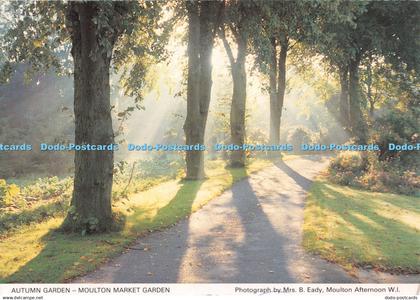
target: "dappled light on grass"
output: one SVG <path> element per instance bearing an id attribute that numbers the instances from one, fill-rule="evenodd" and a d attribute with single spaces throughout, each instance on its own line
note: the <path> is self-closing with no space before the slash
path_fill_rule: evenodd
<path id="1" fill-rule="evenodd" d="M 144 228 L 153 229 L 169 225 L 182 218 L 199 209 L 214 197 L 220 194 L 233 183 L 247 176 L 247 172 L 244 168 L 232 169 L 226 169 L 223 161 L 219 160 L 210 162 L 206 172 L 208 179 L 197 181 L 193 181 L 178 179 L 169 181 L 154 187 L 148 190 L 129 197 L 130 200 L 116 208 L 122 212 L 129 210 L 125 214 L 127 215 L 126 230 L 134 232 L 141 232 Z M 260 160 L 256 160 L 248 165 L 249 172 L 255 171 L 269 165 L 269 161 Z"/>
<path id="2" fill-rule="evenodd" d="M 4 240 L 0 242 L 1 248 L 6 250 L 0 257 L 0 262 L 1 282 L 62 282 L 81 273 L 92 271 L 97 265 L 105 260 L 105 259 L 121 252 L 129 240 L 124 236 L 116 233 L 88 236 L 82 236 L 79 234 L 73 234 L 65 235 L 56 231 L 62 222 L 62 218 L 56 218 L 27 229 L 18 234 Z M 16 253 L 16 244 L 19 244 L 19 251 Z M 50 268 L 53 263 L 54 268 Z"/>
<path id="3" fill-rule="evenodd" d="M 19 235 L 14 235 L 4 240 L 0 241 L 0 248 L 2 249 L 0 257 L 1 261 L 0 266 L 0 273 L 8 275 L 16 271 L 28 262 L 33 257 L 37 256 L 42 251 L 45 246 L 45 244 L 42 239 L 51 229 L 59 227 L 60 222 L 56 219 L 52 219 L 35 228 L 27 228 L 21 231 Z M 17 250 L 15 245 L 19 245 Z"/>
<path id="4" fill-rule="evenodd" d="M 247 172 L 244 168 L 236 169 L 226 169 L 224 160 L 211 161 L 207 170 L 208 179 L 199 181 L 190 181 L 178 179 L 171 180 L 160 184 L 140 193 L 129 195 L 127 199 L 116 202 L 114 209 L 126 216 L 125 228 L 121 231 L 87 236 L 81 236 L 81 234 L 63 234 L 56 231 L 63 219 L 62 217 L 53 218 L 39 224 L 23 227 L 15 234 L 0 240 L 0 247 L 3 251 L 0 255 L 0 282 L 63 282 L 93 270 L 110 258 L 121 253 L 124 249 L 138 237 L 150 231 L 163 228 L 179 221 L 198 209 L 230 187 L 235 182 L 247 175 L 272 164 L 267 160 L 256 159 L 251 161 L 247 167 Z M 20 244 L 19 251 L 16 252 L 16 244 Z M 55 268 L 50 268 L 52 261 Z"/>
<path id="5" fill-rule="evenodd" d="M 331 261 L 337 262 L 349 269 L 355 266 L 369 266 L 381 270 L 408 273 L 420 272 L 420 233 L 417 227 L 420 220 L 420 212 L 418 204 L 419 198 L 392 194 L 373 193 L 326 183 L 322 181 L 318 181 L 312 186 L 305 212 L 304 235 L 304 247 L 310 251 L 318 254 Z"/>
<path id="6" fill-rule="evenodd" d="M 402 208 L 396 205 L 391 202 L 387 202 L 389 203 L 384 203 L 382 207 L 375 210 L 375 213 L 385 218 L 393 220 L 397 220 L 414 229 L 416 232 L 420 232 L 420 210 L 418 205 L 417 209 L 411 208 L 405 207 L 407 208 Z M 420 199 L 417 199 L 417 204 L 420 200 Z"/>

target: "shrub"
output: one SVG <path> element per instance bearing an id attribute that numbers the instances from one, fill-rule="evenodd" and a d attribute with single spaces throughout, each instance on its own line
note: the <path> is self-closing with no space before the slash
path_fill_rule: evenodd
<path id="1" fill-rule="evenodd" d="M 49 177 L 45 178 L 40 178 L 33 184 L 29 185 L 24 188 L 22 192 L 24 197 L 27 201 L 32 201 L 41 199 L 46 200 L 63 194 L 68 191 L 71 187 L 72 183 L 72 179 L 69 177 L 64 179 L 60 179 L 57 177 Z"/>
<path id="2" fill-rule="evenodd" d="M 175 178 L 177 176 L 182 168 L 184 163 L 181 155 L 164 153 L 160 154 L 156 154 L 150 159 L 139 160 L 136 165 L 136 172 L 137 176 L 142 177 L 156 178 L 162 176 Z"/>
<path id="3" fill-rule="evenodd" d="M 5 234 L 10 233 L 11 230 L 17 229 L 21 226 L 39 223 L 53 217 L 60 216 L 64 216 L 66 212 L 70 202 L 69 196 L 59 196 L 56 200 L 47 202 L 33 207 L 29 207 L 17 210 L 18 211 L 6 211 L 0 214 L 0 237 Z"/>
<path id="4" fill-rule="evenodd" d="M 376 153 L 362 154 L 354 152 L 342 153 L 331 161 L 328 170 L 328 176 L 331 181 L 339 184 L 352 186 L 378 192 L 392 192 L 401 194 L 414 195 L 419 194 L 420 186 L 420 177 L 415 171 L 408 168 L 398 160 L 385 161 L 381 161 Z"/>
<path id="5" fill-rule="evenodd" d="M 6 180 L 2 179 L 0 179 L 0 208 L 9 207 L 19 207 L 23 205 L 23 201 L 21 195 L 20 189 L 17 185 L 13 184 L 7 184 Z"/>
<path id="6" fill-rule="evenodd" d="M 293 145 L 294 152 L 295 151 L 300 151 L 301 145 L 302 144 L 307 144 L 313 142 L 312 136 L 313 137 L 314 135 L 315 134 L 308 129 L 303 127 L 298 127 L 293 130 L 289 131 L 289 133 L 287 139 L 288 143 Z"/>
<path id="7" fill-rule="evenodd" d="M 367 159 L 357 152 L 344 152 L 339 154 L 336 158 L 332 159 L 329 166 L 329 174 L 330 180 L 336 183 L 346 185 L 354 185 L 358 177 L 362 175 L 367 168 Z"/>
<path id="8" fill-rule="evenodd" d="M 420 142 L 419 133 L 420 129 L 418 119 L 415 114 L 408 111 L 389 111 L 382 116 L 376 119 L 373 124 L 373 129 L 371 137 L 372 142 L 379 145 L 382 150 L 379 156 L 379 160 L 384 161 L 388 161 L 398 159 L 400 163 L 409 167 L 414 163 L 419 165 L 418 154 L 416 151 L 388 151 L 388 143 L 403 144 L 407 143 L 410 144 L 414 144 Z"/>

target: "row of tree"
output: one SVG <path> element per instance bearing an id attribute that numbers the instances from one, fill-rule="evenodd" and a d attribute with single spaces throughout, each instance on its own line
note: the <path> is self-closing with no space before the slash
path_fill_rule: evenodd
<path id="1" fill-rule="evenodd" d="M 251 54 L 256 66 L 266 79 L 270 97 L 270 142 L 280 143 L 280 128 L 287 83 L 287 57 L 291 52 L 304 49 L 311 56 L 320 55 L 340 78 L 340 118 L 347 131 L 360 142 L 368 141 L 366 119 L 364 115 L 359 73 L 361 66 L 373 58 L 384 60 L 399 71 L 419 73 L 418 20 L 420 5 L 415 2 L 300 1 L 262 1 L 234 0 L 212 1 L 196 0 L 181 2 L 135 1 L 117 2 L 9 2 L 7 11 L 14 21 L 2 38 L 2 79 L 7 81 L 17 64 L 23 62 L 31 66 L 31 72 L 55 69 L 61 73 L 70 72 L 74 78 L 75 142 L 79 144 L 114 144 L 114 131 L 112 127 L 112 108 L 110 102 L 110 71 L 121 73 L 121 85 L 127 95 L 134 97 L 138 107 L 141 100 L 147 66 L 165 58 L 165 42 L 175 22 L 186 19 L 188 23 L 188 38 L 187 112 L 184 129 L 187 144 L 204 144 L 204 140 L 212 87 L 212 52 L 217 38 L 222 41 L 230 64 L 233 86 L 230 119 L 231 143 L 241 145 L 245 140 L 245 122 L 247 75 L 246 60 Z M 89 152 L 77 151 L 75 155 L 75 168 L 72 208 L 62 228 L 69 230 L 89 229 L 92 222 L 96 231 L 108 230 L 112 224 L 111 195 L 114 165 L 113 152 Z M 204 178 L 204 152 L 189 150 L 186 154 L 186 179 L 197 180 Z M 231 167 L 245 166 L 245 152 L 233 151 L 230 158 Z M 164 9 L 169 9 L 170 20 L 164 22 Z M 67 47 L 71 47 L 71 58 L 66 57 Z M 130 107 L 122 115 L 127 115 L 134 107 Z"/>

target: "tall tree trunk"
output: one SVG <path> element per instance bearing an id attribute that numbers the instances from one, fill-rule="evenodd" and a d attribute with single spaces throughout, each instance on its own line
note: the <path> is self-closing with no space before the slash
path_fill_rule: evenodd
<path id="1" fill-rule="evenodd" d="M 373 118 L 374 116 L 375 106 L 375 102 L 373 100 L 369 100 L 369 114 L 370 118 Z"/>
<path id="2" fill-rule="evenodd" d="M 280 118 L 278 105 L 277 80 L 277 50 L 276 39 L 273 37 L 271 40 L 271 50 L 272 54 L 271 61 L 269 66 L 270 70 L 269 78 L 270 84 L 269 89 L 270 87 L 270 133 L 269 140 L 270 138 L 270 143 L 275 144 L 279 144 L 280 132 Z"/>
<path id="3" fill-rule="evenodd" d="M 286 62 L 288 47 L 288 40 L 287 38 L 283 38 L 281 39 L 280 40 L 280 51 L 278 63 L 278 96 L 277 94 L 278 100 L 278 115 L 279 119 L 278 124 L 278 131 L 280 135 L 281 121 L 284 102 L 284 99 L 286 87 Z M 278 138 L 280 143 L 281 139 L 281 138 L 279 134 Z"/>
<path id="4" fill-rule="evenodd" d="M 188 72 L 187 95 L 187 114 L 184 126 L 184 130 L 186 137 L 186 143 L 190 145 L 200 144 L 204 144 L 205 131 L 211 94 L 212 78 L 211 80 L 212 69 L 211 60 L 215 31 L 214 25 L 216 12 L 217 8 L 220 4 L 216 2 L 204 1 L 198 2 L 186 2 L 189 20 L 188 35 Z M 186 151 L 186 179 L 197 180 L 205 178 L 204 165 L 204 151 Z"/>
<path id="5" fill-rule="evenodd" d="M 369 61 L 367 65 L 367 78 L 366 82 L 367 88 L 367 94 L 366 94 L 369 104 L 369 114 L 370 118 L 373 118 L 374 114 L 375 106 L 375 101 L 372 94 L 372 70 L 371 65 L 373 61 L 372 57 L 370 55 L 369 60 Z"/>
<path id="6" fill-rule="evenodd" d="M 110 93 L 109 76 L 110 58 L 98 41 L 109 37 L 106 32 L 98 32 L 94 19 L 99 10 L 94 2 L 87 3 L 72 3 L 72 41 L 73 45 L 72 52 L 74 63 L 74 103 L 75 125 L 75 143 L 80 145 L 85 144 L 114 144 L 114 137 L 110 105 Z M 71 204 L 74 209 L 68 216 L 63 225 L 63 229 L 70 230 L 104 231 L 109 229 L 112 223 L 111 194 L 113 178 L 113 151 L 75 151 L 75 164 L 74 187 Z M 112 45 L 116 41 L 113 37 L 110 41 Z"/>
<path id="7" fill-rule="evenodd" d="M 349 87 L 348 70 L 348 66 L 344 67 L 339 68 L 340 83 L 341 90 L 340 95 L 340 99 L 339 110 L 341 121 L 341 125 L 347 130 L 349 130 Z"/>
<path id="8" fill-rule="evenodd" d="M 201 121 L 200 106 L 200 31 L 199 8 L 198 3 L 186 2 L 189 20 L 188 35 L 188 71 L 187 94 L 187 114 L 184 126 L 184 130 L 186 137 L 186 143 L 190 145 L 204 142 L 204 134 Z M 187 179 L 199 179 L 204 177 L 204 159 L 202 151 L 186 151 L 186 157 Z"/>
<path id="9" fill-rule="evenodd" d="M 362 105 L 360 89 L 359 74 L 359 70 L 360 58 L 357 58 L 350 61 L 349 68 L 349 93 L 350 109 L 349 113 L 350 117 L 350 123 L 352 132 L 357 142 L 362 143 L 367 143 L 367 125 L 364 119 L 362 111 Z"/>
<path id="10" fill-rule="evenodd" d="M 230 114 L 231 140 L 232 144 L 242 146 L 245 141 L 245 122 L 246 100 L 246 71 L 245 66 L 247 51 L 247 40 L 245 36 L 240 36 L 238 39 L 238 53 L 236 61 L 231 67 L 232 69 L 233 89 L 232 102 Z M 238 150 L 236 151 L 232 151 L 230 159 L 230 165 L 233 167 L 243 167 L 245 164 L 245 150 Z"/>

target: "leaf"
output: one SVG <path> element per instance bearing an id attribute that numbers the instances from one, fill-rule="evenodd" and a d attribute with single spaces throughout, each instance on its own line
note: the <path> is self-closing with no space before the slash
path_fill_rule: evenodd
<path id="1" fill-rule="evenodd" d="M 41 48 L 43 45 L 42 40 L 36 39 L 38 40 L 34 40 L 33 43 L 34 47 L 37 48 Z"/>

